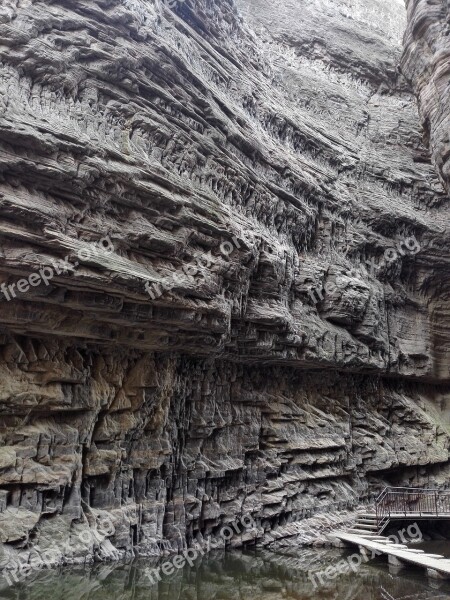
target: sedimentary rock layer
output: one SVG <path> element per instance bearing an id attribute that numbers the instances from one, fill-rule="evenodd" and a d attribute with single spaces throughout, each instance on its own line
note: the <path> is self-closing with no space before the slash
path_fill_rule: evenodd
<path id="1" fill-rule="evenodd" d="M 402 63 L 403 70 L 413 84 L 418 97 L 421 117 L 424 129 L 424 138 L 430 150 L 441 181 L 447 190 L 450 188 L 449 140 L 450 99 L 448 93 L 448 88 L 450 77 L 449 57 L 450 49 L 448 42 L 449 26 L 449 10 L 448 3 L 442 0 L 435 0 L 431 2 L 425 2 L 421 0 L 409 0 L 407 4 L 408 10 L 408 25 L 405 37 L 405 50 Z"/>
<path id="2" fill-rule="evenodd" d="M 447 194 L 422 142 L 416 101 L 399 68 L 405 16 L 401 1 L 311 2 L 188 0 L 179 3 L 144 0 L 60 0 L 53 2 L 7 0 L 0 9 L 0 230 L 1 368 L 0 535 L 9 553 L 34 551 L 60 539 L 65 559 L 178 549 L 218 532 L 222 524 L 249 512 L 257 525 L 236 542 L 268 542 L 278 536 L 299 533 L 294 525 L 315 512 L 351 508 L 386 481 L 445 483 L 448 460 L 449 317 L 447 292 L 441 281 L 449 262 Z M 113 531 L 80 544 L 63 544 L 105 517 L 113 521 Z"/>
<path id="3" fill-rule="evenodd" d="M 449 23 L 450 15 L 448 3 L 442 0 L 435 0 L 428 2 L 420 0 L 407 0 L 408 22 L 404 43 L 405 48 L 402 63 L 402 71 L 412 84 L 417 96 L 423 130 L 423 140 L 432 157 L 434 167 L 439 176 L 440 181 L 447 193 L 446 203 L 448 207 L 448 193 L 450 189 L 450 144 L 449 133 L 450 105 L 449 86 L 450 82 L 449 59 L 450 54 L 449 33 Z M 441 298 L 449 298 L 449 268 L 447 260 L 441 258 L 442 269 L 438 275 Z M 436 309 L 441 327 L 437 334 L 438 342 L 447 336 L 448 310 L 445 304 Z M 443 343 L 448 349 L 448 342 Z M 449 232 L 446 225 L 444 230 Z M 443 256 L 447 256 L 444 250 Z"/>

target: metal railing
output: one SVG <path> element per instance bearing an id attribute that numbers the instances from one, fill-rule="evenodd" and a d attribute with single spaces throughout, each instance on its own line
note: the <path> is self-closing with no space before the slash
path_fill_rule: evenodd
<path id="1" fill-rule="evenodd" d="M 442 491 L 433 489 L 390 487 L 384 490 L 377 498 L 375 502 L 376 506 L 376 515 L 378 530 L 385 527 L 391 518 L 404 516 L 429 517 L 444 515 L 450 515 L 450 491 Z"/>

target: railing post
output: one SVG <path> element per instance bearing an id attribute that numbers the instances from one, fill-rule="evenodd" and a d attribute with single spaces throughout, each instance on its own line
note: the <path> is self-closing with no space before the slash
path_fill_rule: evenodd
<path id="1" fill-rule="evenodd" d="M 391 488 L 388 487 L 375 499 L 376 521 L 378 529 L 382 526 L 386 527 L 386 521 L 389 522 L 392 514 L 399 516 L 403 514 L 406 517 L 415 513 L 423 516 L 435 514 L 436 518 L 441 514 L 450 514 L 450 491 L 444 491 L 437 489 L 413 488 L 407 488 L 403 487 Z"/>

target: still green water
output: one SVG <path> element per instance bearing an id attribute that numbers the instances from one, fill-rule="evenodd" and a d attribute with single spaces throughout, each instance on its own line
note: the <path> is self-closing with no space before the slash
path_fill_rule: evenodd
<path id="1" fill-rule="evenodd" d="M 150 586 L 145 574 L 148 567 L 155 565 L 143 559 L 126 564 L 99 564 L 89 567 L 65 567 L 58 570 L 47 570 L 33 573 L 17 585 L 0 587 L 0 598 L 19 600 L 216 600 L 279 600 L 283 599 L 306 600 L 439 600 L 450 599 L 450 587 L 448 583 L 430 583 L 421 571 L 405 570 L 397 574 L 391 573 L 383 560 L 374 560 L 362 565 L 357 571 L 342 575 L 315 588 L 308 578 L 308 571 L 324 570 L 328 565 L 336 565 L 346 555 L 338 551 L 299 549 L 295 551 L 273 552 L 266 551 L 226 552 L 213 552 L 197 560 L 193 567 L 187 566 L 170 576 L 163 576 L 160 582 Z"/>

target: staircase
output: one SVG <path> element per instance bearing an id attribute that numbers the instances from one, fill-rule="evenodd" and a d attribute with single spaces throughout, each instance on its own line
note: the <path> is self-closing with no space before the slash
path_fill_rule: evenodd
<path id="1" fill-rule="evenodd" d="M 377 517 L 375 513 L 366 512 L 358 515 L 357 519 L 353 527 L 347 531 L 348 533 L 368 537 L 376 537 L 380 534 L 379 528 L 377 522 Z"/>
<path id="2" fill-rule="evenodd" d="M 346 532 L 350 534 L 362 536 L 368 539 L 375 538 L 381 535 L 392 519 L 398 519 L 430 519 L 434 520 L 445 519 L 450 520 L 450 490 L 423 489 L 419 488 L 398 488 L 390 487 L 384 489 L 382 493 L 376 498 L 374 510 L 369 509 L 359 514 L 353 527 Z"/>

